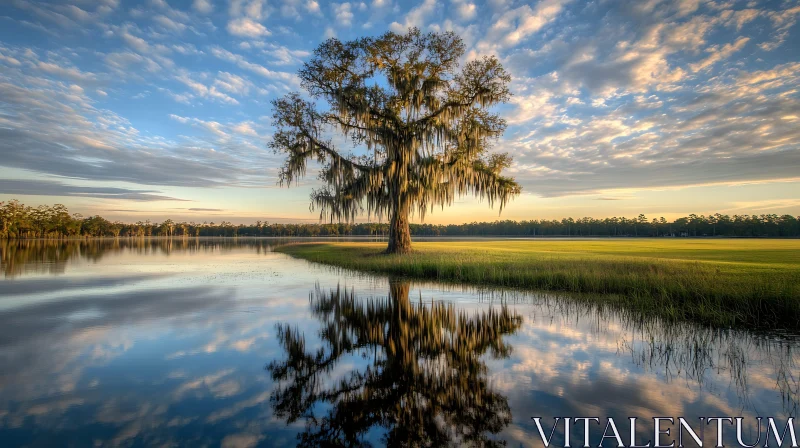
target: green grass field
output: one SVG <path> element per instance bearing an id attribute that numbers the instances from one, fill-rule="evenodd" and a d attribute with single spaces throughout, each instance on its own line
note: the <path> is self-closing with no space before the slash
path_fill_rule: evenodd
<path id="1" fill-rule="evenodd" d="M 658 239 L 632 239 L 628 240 L 508 241 L 415 242 L 412 255 L 384 255 L 385 243 L 304 243 L 281 246 L 277 251 L 312 261 L 355 270 L 429 280 L 580 293 L 583 299 L 617 304 L 642 313 L 673 319 L 686 319 L 712 324 L 738 327 L 800 329 L 800 240 Z"/>

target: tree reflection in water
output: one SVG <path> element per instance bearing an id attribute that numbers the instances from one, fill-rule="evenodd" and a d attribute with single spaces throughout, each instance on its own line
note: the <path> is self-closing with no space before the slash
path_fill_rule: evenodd
<path id="1" fill-rule="evenodd" d="M 409 300 L 410 283 L 390 279 L 390 298 L 358 300 L 354 292 L 339 288 L 326 293 L 318 287 L 311 299 L 312 312 L 322 323 L 320 334 L 322 346 L 316 349 L 310 347 L 298 329 L 285 324 L 278 324 L 278 335 L 287 355 L 287 359 L 270 363 L 267 368 L 279 383 L 271 398 L 276 415 L 291 423 L 305 418 L 306 430 L 297 436 L 301 446 L 337 445 L 365 445 L 361 438 L 371 429 L 382 428 L 386 431 L 384 442 L 391 446 L 438 446 L 455 443 L 483 446 L 504 445 L 493 437 L 511 422 L 511 412 L 506 397 L 494 391 L 488 383 L 486 366 L 481 357 L 488 352 L 495 358 L 506 358 L 512 347 L 504 342 L 503 336 L 513 334 L 522 325 L 522 317 L 505 306 L 469 315 L 446 303 L 414 304 Z M 333 377 L 342 360 L 357 355 L 369 360 L 367 367 Z M 321 408 L 327 410 L 327 416 L 317 416 Z"/>
<path id="2" fill-rule="evenodd" d="M 225 253 L 240 248 L 248 248 L 257 253 L 268 252 L 275 246 L 288 240 L 279 238 L 194 238 L 143 237 L 139 238 L 49 239 L 30 239 L 14 240 L 0 239 L 0 271 L 5 278 L 21 277 L 32 273 L 60 275 L 64 274 L 68 263 L 85 260 L 92 263 L 98 263 L 105 257 L 127 253 L 140 255 L 159 254 L 168 255 L 172 253 Z"/>

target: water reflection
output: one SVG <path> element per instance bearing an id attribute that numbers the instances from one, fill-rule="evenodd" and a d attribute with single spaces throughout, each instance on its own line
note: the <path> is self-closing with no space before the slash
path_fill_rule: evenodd
<path id="1" fill-rule="evenodd" d="M 798 348 L 800 340 L 797 335 L 777 332 L 756 332 L 704 326 L 686 322 L 666 321 L 662 319 L 644 318 L 638 313 L 605 303 L 585 303 L 549 294 L 533 300 L 534 305 L 540 305 L 534 315 L 553 326 L 585 324 L 591 326 L 591 332 L 597 335 L 608 335 L 616 340 L 616 352 L 629 358 L 631 363 L 644 371 L 656 373 L 669 383 L 679 381 L 691 386 L 711 388 L 719 375 L 726 375 L 741 407 L 748 408 L 748 381 L 753 375 L 748 374 L 748 368 L 759 369 L 767 365 L 774 375 L 775 387 L 783 399 L 783 411 L 788 415 L 796 415 L 799 408 L 800 376 L 795 373 L 799 369 Z M 502 299 L 523 302 L 532 295 L 512 293 L 499 295 Z"/>
<path id="2" fill-rule="evenodd" d="M 268 367 L 274 381 L 281 382 L 271 397 L 276 415 L 291 423 L 303 418 L 307 423 L 306 430 L 297 436 L 301 446 L 339 445 L 353 446 L 362 445 L 362 436 L 375 427 L 386 429 L 383 441 L 392 446 L 440 446 L 454 442 L 488 446 L 500 444 L 490 436 L 498 433 L 511 422 L 511 411 L 506 397 L 492 389 L 487 378 L 487 368 L 481 357 L 488 351 L 494 359 L 507 358 L 512 350 L 503 337 L 515 333 L 522 323 L 522 317 L 505 306 L 471 315 L 446 303 L 412 303 L 409 297 L 410 282 L 390 279 L 389 298 L 360 300 L 354 292 L 338 288 L 327 293 L 318 287 L 311 301 L 312 314 L 322 323 L 319 334 L 323 347 L 307 350 L 307 339 L 292 323 L 278 325 L 278 337 L 287 355 L 287 359 L 270 363 Z M 369 359 L 365 366 L 345 372 L 341 372 L 343 362 L 352 356 Z M 316 417 L 321 404 L 329 405 L 325 417 Z"/>
<path id="3" fill-rule="evenodd" d="M 716 385 L 713 380 L 722 375 L 727 375 L 739 408 L 746 409 L 755 407 L 751 400 L 750 383 L 762 381 L 761 369 L 767 367 L 774 382 L 773 387 L 780 395 L 782 404 L 781 411 L 787 416 L 797 415 L 800 386 L 800 377 L 796 374 L 798 370 L 797 341 L 792 337 L 786 341 L 781 337 L 726 329 L 702 328 L 693 325 L 652 321 L 636 322 L 628 321 L 629 333 L 619 338 L 618 344 L 621 352 L 629 354 L 632 363 L 646 371 L 657 372 L 667 383 L 682 382 L 713 392 Z"/>
<path id="4" fill-rule="evenodd" d="M 510 369 L 494 368 L 495 374 L 506 381 L 512 409 L 528 416 L 609 416 L 617 420 L 620 433 L 628 435 L 627 417 L 637 417 L 651 422 L 654 416 L 682 416 L 694 422 L 701 416 L 741 416 L 745 418 L 745 435 L 756 441 L 757 417 L 774 417 L 780 420 L 797 415 L 800 386 L 798 342 L 795 336 L 757 333 L 699 326 L 694 324 L 647 319 L 622 309 L 604 305 L 599 306 L 546 296 L 533 300 L 531 317 L 537 324 L 522 329 L 524 344 L 515 344 L 515 352 L 519 355 Z M 522 421 L 516 429 L 527 434 L 538 434 L 532 422 Z M 724 439 L 726 445 L 737 446 L 734 430 L 725 430 Z M 652 426 L 636 429 L 645 441 L 653 438 Z M 604 427 L 591 427 L 591 440 L 598 440 Z M 716 443 L 713 427 L 705 428 L 710 445 Z M 583 440 L 583 430 L 577 427 L 572 438 Z M 529 393 L 519 384 L 529 384 Z M 564 441 L 557 433 L 556 444 Z"/>
<path id="5" fill-rule="evenodd" d="M 297 442 L 349 444 L 354 441 L 379 445 L 401 439 L 421 444 L 507 442 L 511 446 L 540 446 L 531 416 L 610 416 L 623 424 L 628 416 L 744 416 L 749 426 L 756 416 L 783 418 L 797 414 L 799 342 L 788 335 L 761 334 L 647 319 L 623 310 L 564 297 L 507 290 L 465 288 L 434 283 L 406 283 L 321 267 L 271 252 L 269 240 L 128 240 L 14 243 L 2 245 L 3 271 L 15 273 L 0 279 L 0 441 L 2 446 L 294 446 Z"/>
<path id="6" fill-rule="evenodd" d="M 129 253 L 143 256 L 157 254 L 168 255 L 173 252 L 190 253 L 230 252 L 244 248 L 260 253 L 271 250 L 275 245 L 288 241 L 284 238 L 172 238 L 149 237 L 145 238 L 103 238 L 58 240 L 52 239 L 12 240 L 0 239 L 0 268 L 7 279 L 28 274 L 64 274 L 69 261 L 85 260 L 94 263 L 100 262 L 104 257 Z"/>

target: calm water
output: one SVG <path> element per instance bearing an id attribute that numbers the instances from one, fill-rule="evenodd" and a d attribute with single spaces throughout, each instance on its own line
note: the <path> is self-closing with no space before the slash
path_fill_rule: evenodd
<path id="1" fill-rule="evenodd" d="M 509 446 L 541 446 L 531 416 L 610 416 L 625 424 L 627 417 L 745 416 L 751 436 L 757 415 L 784 418 L 797 414 L 799 348 L 798 339 L 638 320 L 624 312 L 592 308 L 552 295 L 461 288 L 342 272 L 270 252 L 270 240 L 156 240 L 52 243 L 34 242 L 3 244 L 0 283 L 0 446 L 293 446 L 301 441 L 313 446 L 330 441 L 382 444 L 408 441 L 433 444 L 506 441 Z M 572 435 L 582 441 L 580 427 Z"/>

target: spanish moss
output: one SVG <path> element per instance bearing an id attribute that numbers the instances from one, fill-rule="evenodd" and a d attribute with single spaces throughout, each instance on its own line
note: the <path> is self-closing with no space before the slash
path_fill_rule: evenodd
<path id="1" fill-rule="evenodd" d="M 403 34 L 390 32 L 376 38 L 364 38 L 348 42 L 330 39 L 320 45 L 298 74 L 310 100 L 297 92 L 273 101 L 275 134 L 269 146 L 288 157 L 280 172 L 280 183 L 290 185 L 306 174 L 308 160 L 322 165 L 318 178 L 325 184 L 311 193 L 311 209 L 320 211 L 320 220 L 353 222 L 359 215 L 366 214 L 390 221 L 388 253 L 406 253 L 412 250 L 408 216 L 417 215 L 423 220 L 428 210 L 451 205 L 457 197 L 474 195 L 501 209 L 521 190 L 513 178 L 501 176 L 502 170 L 511 164 L 511 156 L 489 150 L 506 129 L 506 122 L 488 108 L 508 101 L 510 77 L 495 56 L 486 56 L 461 64 L 465 48 L 461 38 L 452 32 L 424 34 L 414 28 Z M 340 133 L 348 145 L 340 145 L 327 136 Z M 367 148 L 366 155 L 354 156 L 348 151 Z M 325 111 L 317 101 L 329 107 Z"/>

